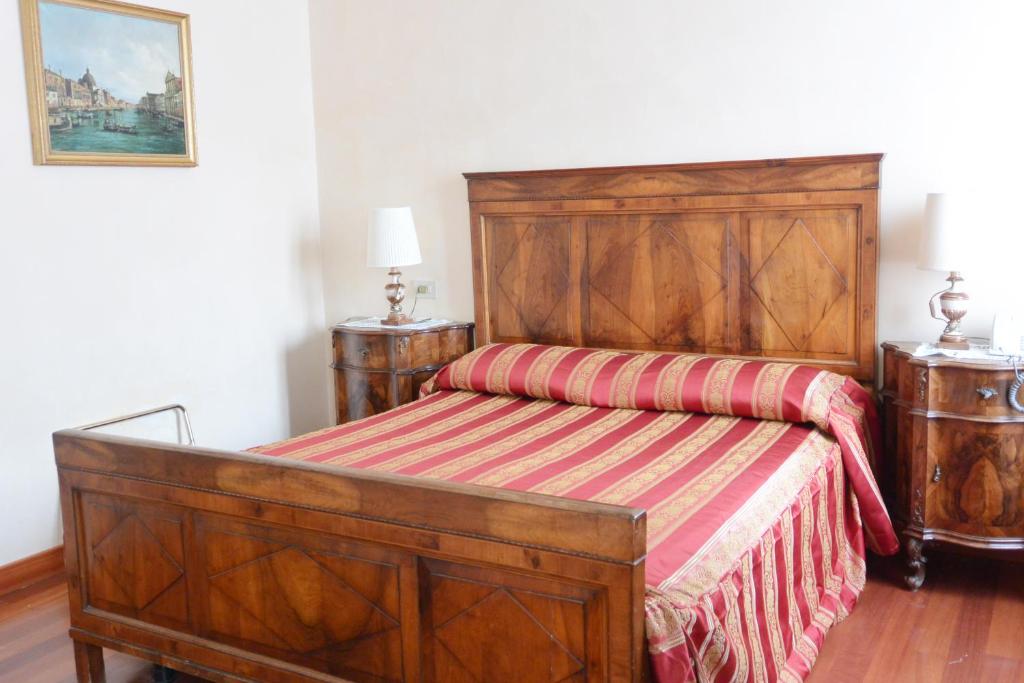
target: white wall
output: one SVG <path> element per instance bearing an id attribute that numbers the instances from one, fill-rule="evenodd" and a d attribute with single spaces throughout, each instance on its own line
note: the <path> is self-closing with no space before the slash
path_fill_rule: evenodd
<path id="1" fill-rule="evenodd" d="M 917 271 L 913 264 L 925 192 L 983 190 L 988 201 L 1014 198 L 1024 178 L 1018 168 L 1024 145 L 1020 68 L 1024 63 L 1024 44 L 1019 35 L 1024 13 L 1017 0 L 941 2 L 930 0 L 775 0 L 649 0 L 641 2 L 614 0 L 435 0 L 430 2 L 309 0 L 328 321 L 382 310 L 383 274 L 363 267 L 365 218 L 369 207 L 408 203 L 414 208 L 425 260 L 409 276 L 438 279 L 439 300 L 421 311 L 467 319 L 473 314 L 466 189 L 459 172 L 764 158 L 868 152 L 887 152 L 883 168 L 879 339 L 936 338 L 942 326 L 928 319 L 926 298 L 944 285 L 942 274 Z M 1012 284 L 997 267 L 966 273 L 975 302 L 964 326 L 970 334 L 986 334 L 1004 285 Z M 1008 209 L 996 220 L 977 210 L 971 230 L 993 229 L 994 254 L 1012 253 L 1007 241 L 1024 230 L 1018 209 Z"/>
<path id="2" fill-rule="evenodd" d="M 0 565 L 60 543 L 57 486 L 49 435 L 53 430 L 172 401 L 183 401 L 190 409 L 200 443 L 218 447 L 243 448 L 328 424 L 328 356 L 323 314 L 307 5 L 291 0 L 176 0 L 161 4 L 192 15 L 199 163 L 193 170 L 32 166 L 17 2 L 0 2 L 0 91 L 6 94 L 0 113 L 0 401 Z"/>

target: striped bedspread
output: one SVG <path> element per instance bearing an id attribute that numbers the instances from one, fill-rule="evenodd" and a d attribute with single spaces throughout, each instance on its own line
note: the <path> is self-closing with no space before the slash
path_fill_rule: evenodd
<path id="1" fill-rule="evenodd" d="M 855 383 L 837 375 L 804 366 L 662 354 L 634 354 L 536 345 L 490 345 L 444 368 L 426 387 L 421 400 L 380 415 L 257 449 L 268 455 L 563 496 L 643 508 L 648 511 L 646 622 L 652 669 L 658 682 L 803 680 L 828 630 L 848 613 L 864 585 L 865 540 L 882 554 L 896 552 L 897 542 L 871 473 L 873 433 L 877 426 L 869 396 Z"/>

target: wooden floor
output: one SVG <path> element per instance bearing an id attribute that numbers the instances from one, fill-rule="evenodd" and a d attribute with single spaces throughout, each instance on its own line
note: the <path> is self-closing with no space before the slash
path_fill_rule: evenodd
<path id="1" fill-rule="evenodd" d="M 869 583 L 854 613 L 831 632 L 808 683 L 885 682 L 1004 683 L 1024 681 L 1024 565 L 935 554 L 930 560 L 926 586 L 914 595 L 901 587 L 898 563 L 887 560 L 874 561 L 869 569 Z M 0 598 L 0 681 L 23 683 L 75 683 L 71 644 L 66 634 L 68 623 L 65 585 L 56 576 L 30 588 Z M 107 651 L 106 662 L 108 683 L 142 683 L 150 680 L 150 668 L 145 662 Z M 199 679 L 179 675 L 179 683 L 195 682 Z"/>

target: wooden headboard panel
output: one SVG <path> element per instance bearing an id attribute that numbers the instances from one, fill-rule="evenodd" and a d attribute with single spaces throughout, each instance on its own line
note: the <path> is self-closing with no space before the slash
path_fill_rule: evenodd
<path id="1" fill-rule="evenodd" d="M 466 174 L 470 204 L 477 343 L 522 341 L 590 347 L 684 352 L 803 361 L 868 381 L 874 380 L 878 197 L 881 154 L 697 164 Z"/>

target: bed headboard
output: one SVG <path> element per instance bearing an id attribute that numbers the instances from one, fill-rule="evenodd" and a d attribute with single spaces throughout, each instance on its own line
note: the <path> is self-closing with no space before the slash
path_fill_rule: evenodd
<path id="1" fill-rule="evenodd" d="M 868 381 L 874 380 L 876 291 L 878 242 L 877 225 L 880 154 L 757 161 L 468 174 L 477 342 L 531 342 L 591 347 L 682 352 L 803 361 Z"/>

